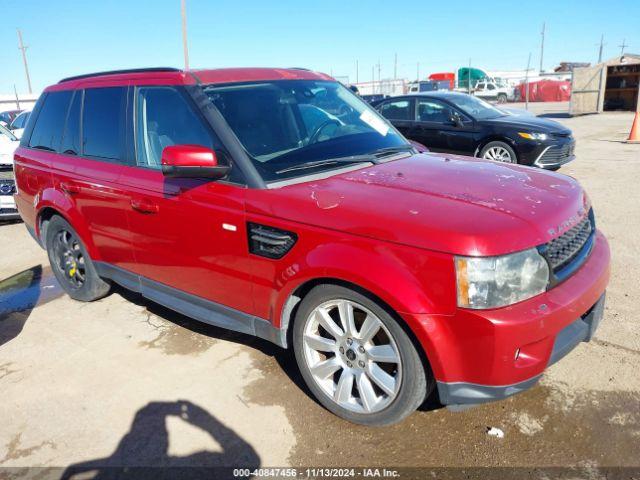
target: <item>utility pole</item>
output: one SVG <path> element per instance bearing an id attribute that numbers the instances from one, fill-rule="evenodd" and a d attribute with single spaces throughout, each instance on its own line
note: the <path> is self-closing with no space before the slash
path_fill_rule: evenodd
<path id="1" fill-rule="evenodd" d="M 621 47 L 621 52 L 620 56 L 622 57 L 624 54 L 624 49 L 629 46 L 629 45 L 625 43 L 626 41 L 626 39 L 623 39 L 623 41 L 621 45 L 618 46 Z"/>
<path id="2" fill-rule="evenodd" d="M 397 78 L 397 52 L 394 57 L 394 80 L 398 79 Z"/>
<path id="3" fill-rule="evenodd" d="M 468 78 L 468 94 L 471 94 L 471 58 L 469 59 Z"/>
<path id="4" fill-rule="evenodd" d="M 18 110 L 22 109 L 20 107 L 19 97 L 17 91 L 15 83 L 13 86 L 14 88 L 14 92 L 16 100 L 16 109 Z"/>
<path id="5" fill-rule="evenodd" d="M 528 61 L 525 76 L 525 109 L 528 110 L 529 98 L 529 74 L 531 58 L 531 53 L 529 53 Z"/>
<path id="6" fill-rule="evenodd" d="M 186 0 L 181 0 L 181 8 L 182 26 L 182 30 L 183 50 L 184 56 L 185 70 L 189 70 L 189 60 L 187 38 L 187 25 L 186 4 Z"/>
<path id="7" fill-rule="evenodd" d="M 379 93 L 382 93 L 381 76 L 381 68 L 380 59 L 378 59 L 377 70 L 378 68 L 378 77 Z"/>
<path id="8" fill-rule="evenodd" d="M 22 57 L 24 65 L 29 94 L 32 94 L 32 90 L 31 83 L 28 66 L 26 55 L 26 50 L 28 47 L 23 44 L 22 34 L 20 29 L 17 29 L 17 31 L 19 42 L 19 48 L 22 53 Z"/>
<path id="9" fill-rule="evenodd" d="M 375 66 L 372 66 L 372 77 L 371 75 L 372 83 L 372 93 L 375 94 Z"/>
<path id="10" fill-rule="evenodd" d="M 419 83 L 420 79 L 420 62 L 417 62 L 417 80 Z"/>
<path id="11" fill-rule="evenodd" d="M 603 33 L 601 36 L 601 41 L 599 45 L 599 52 L 598 59 L 598 63 L 601 63 L 602 61 L 602 57 L 604 42 L 603 43 L 604 37 Z"/>
<path id="12" fill-rule="evenodd" d="M 356 84 L 359 83 L 359 63 L 357 59 L 356 62 Z"/>
<path id="13" fill-rule="evenodd" d="M 541 34 L 541 43 L 540 64 L 540 70 L 538 71 L 542 72 L 543 70 L 543 66 L 544 48 L 545 32 L 546 22 L 543 22 L 543 24 Z"/>

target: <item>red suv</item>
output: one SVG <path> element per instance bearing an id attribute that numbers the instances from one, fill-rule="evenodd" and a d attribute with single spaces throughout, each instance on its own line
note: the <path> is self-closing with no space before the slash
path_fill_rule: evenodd
<path id="1" fill-rule="evenodd" d="M 326 75 L 301 69 L 236 69 L 181 71 L 172 68 L 101 73 L 69 78 L 47 88 L 36 105 L 15 155 L 18 208 L 31 234 L 47 250 L 55 276 L 71 298 L 88 302 L 107 295 L 111 281 L 141 293 L 144 297 L 206 323 L 257 336 L 294 350 L 299 367 L 311 391 L 327 409 L 353 422 L 380 426 L 398 421 L 417 408 L 434 389 L 444 405 L 474 404 L 504 398 L 536 384 L 543 371 L 582 341 L 589 341 L 602 316 L 611 257 L 606 239 L 596 228 L 590 201 L 578 183 L 570 177 L 520 166 L 443 154 L 421 154 L 383 118 L 348 89 Z"/>

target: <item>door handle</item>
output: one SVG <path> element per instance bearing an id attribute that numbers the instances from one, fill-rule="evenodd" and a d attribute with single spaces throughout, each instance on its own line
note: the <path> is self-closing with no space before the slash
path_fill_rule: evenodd
<path id="1" fill-rule="evenodd" d="M 74 183 L 68 182 L 61 182 L 60 186 L 63 191 L 70 194 L 76 194 L 80 193 L 81 189 L 82 188 L 78 185 Z"/>
<path id="2" fill-rule="evenodd" d="M 156 214 L 159 210 L 159 206 L 155 203 L 148 200 L 140 199 L 131 199 L 131 205 L 133 209 L 146 214 Z"/>

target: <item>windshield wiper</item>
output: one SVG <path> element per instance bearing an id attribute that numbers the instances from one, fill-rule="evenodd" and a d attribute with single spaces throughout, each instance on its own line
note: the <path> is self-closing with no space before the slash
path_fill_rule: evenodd
<path id="1" fill-rule="evenodd" d="M 404 145 L 400 146 L 390 147 L 380 149 L 371 153 L 378 157 L 385 156 L 391 154 L 406 152 L 414 150 L 414 147 L 411 145 Z"/>
<path id="2" fill-rule="evenodd" d="M 379 162 L 375 155 L 359 155 L 357 156 L 339 157 L 335 158 L 306 162 L 299 164 L 297 164 L 277 171 L 274 173 L 279 174 L 298 170 L 302 170 L 322 166 L 336 164 L 363 163 L 371 163 L 375 164 Z"/>

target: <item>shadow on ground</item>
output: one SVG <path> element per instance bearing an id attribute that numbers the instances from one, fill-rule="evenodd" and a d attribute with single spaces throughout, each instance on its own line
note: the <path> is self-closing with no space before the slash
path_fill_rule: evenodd
<path id="1" fill-rule="evenodd" d="M 260 458 L 251 445 L 206 410 L 188 401 L 151 402 L 137 412 L 128 433 L 122 438 L 113 454 L 107 457 L 71 465 L 62 474 L 62 479 L 70 479 L 91 478 L 95 480 L 116 479 L 203 478 L 226 478 L 231 476 L 233 468 L 246 468 L 251 470 L 260 467 Z M 174 417 L 202 430 L 220 445 L 222 452 L 200 451 L 184 456 L 173 456 L 169 454 L 169 434 L 165 421 L 170 417 Z"/>

